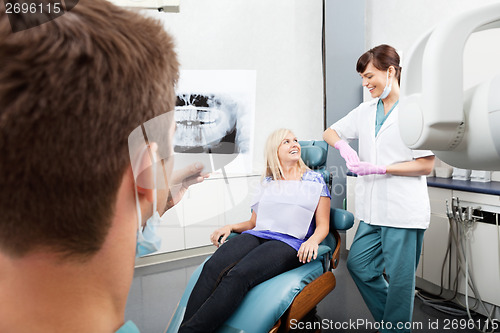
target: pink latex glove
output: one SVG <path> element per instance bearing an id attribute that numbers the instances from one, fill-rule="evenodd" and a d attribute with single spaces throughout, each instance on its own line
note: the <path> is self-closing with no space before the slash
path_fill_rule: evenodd
<path id="1" fill-rule="evenodd" d="M 338 149 L 341 155 L 344 159 L 348 165 L 351 164 L 356 164 L 360 162 L 357 152 L 353 149 L 351 148 L 347 142 L 343 140 L 338 140 L 334 145 L 335 148 Z"/>
<path id="2" fill-rule="evenodd" d="M 373 174 L 386 174 L 386 166 L 375 165 L 371 163 L 367 162 L 358 162 L 360 163 L 352 164 L 348 164 L 348 167 L 351 172 L 355 173 L 359 176 L 363 176 Z"/>

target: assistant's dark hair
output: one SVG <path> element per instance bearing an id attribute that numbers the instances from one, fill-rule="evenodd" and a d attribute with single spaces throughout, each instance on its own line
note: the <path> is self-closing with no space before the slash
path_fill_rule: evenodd
<path id="1" fill-rule="evenodd" d="M 358 60 L 356 65 L 356 69 L 358 73 L 363 73 L 366 69 L 370 61 L 374 67 L 382 71 L 387 71 L 390 66 L 394 67 L 396 71 L 395 76 L 400 84 L 400 80 L 402 68 L 400 66 L 400 58 L 398 54 L 395 49 L 391 46 L 384 44 L 382 44 L 371 49 L 364 53 Z"/>
<path id="2" fill-rule="evenodd" d="M 128 150 L 128 136 L 132 130 L 146 121 L 174 108 L 175 102 L 174 86 L 178 78 L 178 64 L 172 39 L 157 21 L 118 7 L 104 0 L 80 0 L 76 6 L 59 17 L 36 27 L 13 33 L 3 2 L 0 2 L 0 237 L 0 250 L 9 255 L 20 257 L 37 250 L 50 250 L 67 257 L 88 258 L 100 249 L 108 233 L 114 213 L 117 193 L 126 170 L 130 165 Z"/>

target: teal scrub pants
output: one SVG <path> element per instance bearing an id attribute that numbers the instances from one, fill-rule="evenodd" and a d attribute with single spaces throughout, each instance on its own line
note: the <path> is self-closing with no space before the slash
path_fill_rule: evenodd
<path id="1" fill-rule="evenodd" d="M 384 323 L 380 327 L 380 332 L 410 332 L 413 309 L 415 282 L 415 274 L 421 251 L 424 233 L 425 229 L 411 229 L 380 226 L 374 226 L 361 221 L 350 249 L 347 264 L 348 269 L 372 315 L 379 324 Z M 383 276 L 384 269 L 389 282 Z"/>

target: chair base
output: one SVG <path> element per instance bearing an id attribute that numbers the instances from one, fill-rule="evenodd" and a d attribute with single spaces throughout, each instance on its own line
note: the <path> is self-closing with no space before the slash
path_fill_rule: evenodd
<path id="1" fill-rule="evenodd" d="M 291 328 L 291 324 L 292 320 L 299 321 L 307 314 L 325 297 L 336 287 L 336 280 L 334 274 L 330 271 L 324 273 L 319 277 L 310 283 L 297 295 L 287 311 L 283 315 L 269 332 L 289 332 Z"/>

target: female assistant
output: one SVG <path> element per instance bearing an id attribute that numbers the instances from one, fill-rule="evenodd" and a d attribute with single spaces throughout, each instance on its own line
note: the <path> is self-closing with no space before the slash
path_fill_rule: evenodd
<path id="1" fill-rule="evenodd" d="M 393 47 L 386 45 L 380 45 L 364 53 L 358 60 L 356 68 L 362 79 L 363 87 L 367 88 L 373 99 L 360 105 L 325 131 L 323 137 L 332 146 L 338 149 L 350 170 L 358 175 L 355 190 L 355 207 L 356 217 L 361 221 L 350 249 L 347 264 L 349 271 L 375 320 L 386 325 L 382 326 L 381 332 L 410 332 L 405 327 L 411 326 L 414 297 L 415 273 L 420 256 L 424 232 L 429 225 L 430 219 L 430 207 L 425 176 L 431 172 L 434 162 L 433 152 L 410 150 L 402 141 L 398 124 L 399 103 L 399 86 L 401 71 L 399 56 Z M 347 140 L 359 139 L 359 156 L 349 145 Z"/>

